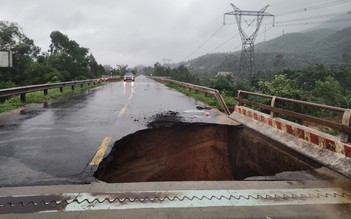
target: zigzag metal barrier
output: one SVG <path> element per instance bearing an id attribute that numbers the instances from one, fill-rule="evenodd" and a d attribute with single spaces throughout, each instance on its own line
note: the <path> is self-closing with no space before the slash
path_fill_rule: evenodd
<path id="1" fill-rule="evenodd" d="M 32 195 L 0 197 L 0 214 L 17 213 L 72 211 L 127 209 L 164 208 L 212 207 L 231 206 L 259 206 L 282 205 L 328 204 L 347 204 L 351 203 L 351 192 L 340 188 L 307 188 L 305 189 L 274 189 L 252 190 L 180 190 L 158 191 L 135 191 L 108 193 L 71 193 L 52 195 Z"/>
<path id="2" fill-rule="evenodd" d="M 61 92 L 63 92 L 63 88 L 69 86 L 71 86 L 72 90 L 74 90 L 76 85 L 80 85 L 82 88 L 84 84 L 88 84 L 89 86 L 92 82 L 95 86 L 96 83 L 102 83 L 100 82 L 104 80 L 98 79 L 90 79 L 92 80 L 87 80 L 75 81 L 58 83 L 46 84 L 32 85 L 28 86 L 11 88 L 7 89 L 0 89 L 0 98 L 3 97 L 7 97 L 16 95 L 20 95 L 20 98 L 22 102 L 26 102 L 26 93 L 28 93 L 38 91 L 43 91 L 45 96 L 46 94 L 47 96 L 49 88 L 50 89 L 59 88 Z"/>
<path id="3" fill-rule="evenodd" d="M 231 114 L 223 98 L 218 90 L 202 86 L 192 84 L 178 81 L 170 79 L 171 78 L 161 77 L 151 77 L 154 79 L 162 82 L 166 82 L 176 84 L 189 89 L 196 90 L 203 92 L 207 94 L 213 94 L 216 99 L 221 106 L 224 111 L 227 115 L 229 115 Z"/>
<path id="4" fill-rule="evenodd" d="M 270 118 L 278 117 L 281 115 L 289 116 L 298 120 L 312 122 L 316 124 L 328 127 L 339 131 L 342 133 L 339 141 L 346 143 L 351 142 L 351 109 L 337 107 L 320 104 L 297 100 L 274 96 L 257 93 L 250 92 L 239 90 L 238 95 L 235 99 L 239 103 L 238 107 L 244 104 L 256 107 L 270 111 Z M 312 107 L 321 110 L 326 110 L 334 112 L 343 113 L 342 121 L 340 123 L 336 122 L 328 121 L 328 120 L 300 113 L 285 109 L 281 107 L 281 103 L 286 103 L 295 104 L 301 106 L 302 108 L 307 107 Z M 252 101 L 247 98 L 250 96 L 265 98 L 270 100 L 270 105 Z"/>

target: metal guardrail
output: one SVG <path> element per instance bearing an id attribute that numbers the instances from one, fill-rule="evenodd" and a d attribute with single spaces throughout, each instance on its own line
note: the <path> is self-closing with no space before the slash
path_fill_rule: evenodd
<path id="1" fill-rule="evenodd" d="M 43 91 L 45 96 L 48 94 L 48 90 L 51 89 L 59 88 L 61 92 L 63 92 L 63 88 L 69 86 L 71 86 L 72 90 L 74 90 L 76 85 L 80 85 L 82 88 L 84 84 L 86 84 L 90 85 L 90 83 L 96 84 L 97 83 L 101 83 L 102 79 L 94 79 L 90 80 L 86 80 L 76 81 L 57 83 L 47 84 L 32 85 L 28 86 L 19 87 L 4 89 L 0 89 L 0 97 L 6 97 L 16 95 L 20 95 L 20 99 L 22 102 L 26 102 L 26 94 L 32 92 L 39 91 Z"/>
<path id="2" fill-rule="evenodd" d="M 122 77 L 124 76 L 114 75 L 110 76 L 112 75 L 102 75 L 100 79 L 104 80 L 105 81 L 118 81 L 124 78 Z"/>
<path id="3" fill-rule="evenodd" d="M 197 90 L 205 93 L 214 95 L 216 99 L 221 106 L 224 111 L 227 115 L 229 115 L 231 114 L 223 98 L 218 90 L 202 86 L 192 84 L 178 81 L 170 79 L 171 78 L 161 77 L 155 77 L 155 76 L 151 78 L 164 82 L 166 82 L 176 84 L 186 88 L 192 89 L 193 90 Z"/>
<path id="4" fill-rule="evenodd" d="M 346 143 L 351 141 L 351 109 L 337 107 L 320 104 L 303 101 L 274 96 L 257 93 L 239 90 L 238 95 L 235 99 L 240 105 L 245 104 L 252 106 L 258 107 L 262 109 L 269 110 L 271 117 L 279 117 L 279 114 L 292 117 L 299 120 L 311 122 L 334 129 L 338 130 L 342 132 L 341 141 Z M 306 106 L 341 113 L 343 113 L 342 121 L 340 123 L 336 122 L 329 121 L 324 119 L 300 113 L 285 109 L 281 108 L 281 103 L 291 103 L 296 104 L 302 107 Z M 270 100 L 270 105 L 265 104 L 248 100 L 247 97 L 249 96 L 253 96 L 265 98 Z"/>

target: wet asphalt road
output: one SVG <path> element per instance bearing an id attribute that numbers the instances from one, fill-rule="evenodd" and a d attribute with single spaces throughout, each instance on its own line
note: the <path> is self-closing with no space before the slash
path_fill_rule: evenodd
<path id="1" fill-rule="evenodd" d="M 0 186 L 46 185 L 55 184 L 69 184 L 82 183 L 81 175 L 95 154 L 99 146 L 105 137 L 112 137 L 107 153 L 115 141 L 127 135 L 146 128 L 148 123 L 159 113 L 171 111 L 179 112 L 181 117 L 186 121 L 202 121 L 211 118 L 195 111 L 197 103 L 192 99 L 170 89 L 165 86 L 143 76 L 138 76 L 135 83 L 114 82 L 86 92 L 46 103 L 31 105 L 24 109 L 0 114 Z"/>

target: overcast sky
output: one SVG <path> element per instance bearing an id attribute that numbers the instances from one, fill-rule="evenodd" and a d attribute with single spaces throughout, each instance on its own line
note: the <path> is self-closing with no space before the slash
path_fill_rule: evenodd
<path id="1" fill-rule="evenodd" d="M 198 57 L 198 56 L 213 52 L 229 52 L 240 48 L 241 43 L 239 35 L 217 49 L 216 48 L 238 33 L 237 27 L 233 16 L 227 18 L 227 24 L 221 28 L 223 21 L 223 14 L 232 10 L 230 3 L 234 4 L 242 10 L 259 10 L 269 4 L 268 13 L 276 14 L 330 2 L 334 2 L 337 0 L 231 0 L 150 0 L 71 0 L 0 0 L 0 20 L 16 22 L 22 27 L 25 34 L 30 38 L 44 51 L 48 50 L 50 42 L 50 33 L 56 29 L 89 50 L 101 64 L 110 64 L 113 68 L 118 64 L 126 64 L 132 67 L 139 64 L 152 65 L 157 61 L 163 63 L 163 59 L 170 59 L 175 63 Z M 315 15 L 320 15 L 351 10 L 351 0 L 346 3 L 323 8 L 306 13 L 296 13 L 289 16 L 277 17 L 276 20 L 293 19 Z M 262 25 L 261 30 L 256 42 L 275 37 L 282 33 L 283 27 L 276 27 L 270 30 L 272 19 L 268 18 L 262 21 L 268 25 Z M 291 32 L 312 27 L 311 26 L 288 26 L 284 27 L 285 32 Z M 219 28 L 221 29 L 200 49 L 196 50 Z M 265 35 L 264 28 L 269 30 Z"/>

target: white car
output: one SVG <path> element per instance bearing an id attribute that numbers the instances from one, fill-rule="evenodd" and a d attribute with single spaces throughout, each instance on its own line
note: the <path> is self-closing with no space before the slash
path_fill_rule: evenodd
<path id="1" fill-rule="evenodd" d="M 126 73 L 124 76 L 124 81 L 127 82 L 125 81 L 130 81 L 134 82 L 135 78 L 134 74 L 132 73 Z"/>

